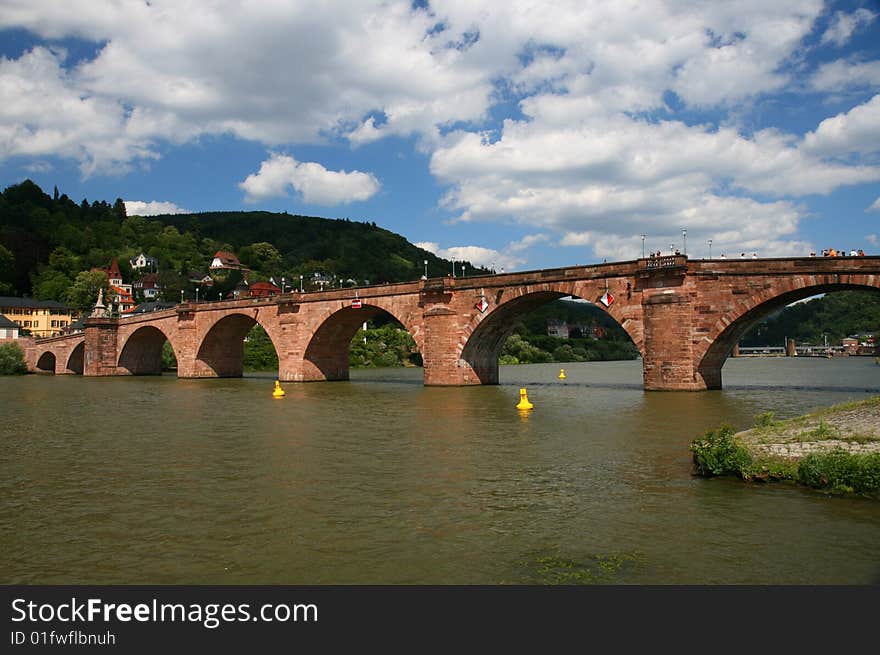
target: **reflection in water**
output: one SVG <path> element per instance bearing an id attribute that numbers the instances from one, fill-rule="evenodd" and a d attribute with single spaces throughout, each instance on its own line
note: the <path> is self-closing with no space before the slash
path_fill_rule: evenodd
<path id="1" fill-rule="evenodd" d="M 482 584 L 543 582 L 833 584 L 875 582 L 880 576 L 880 502 L 830 497 L 788 486 L 692 478 L 688 445 L 693 438 L 725 421 L 738 429 L 752 425 L 756 414 L 769 410 L 782 419 L 828 405 L 880 393 L 880 371 L 871 358 L 811 359 L 731 359 L 724 368 L 724 391 L 644 393 L 639 362 L 569 364 L 562 382 L 554 365 L 501 367 L 501 385 L 475 388 L 425 388 L 419 369 L 354 371 L 350 382 L 285 384 L 285 399 L 272 398 L 274 374 L 219 380 L 51 377 L 0 378 L 0 401 L 6 420 L 0 430 L 0 523 L 4 533 L 0 559 L 3 583 Z M 522 414 L 514 408 L 524 387 L 536 409 Z"/>

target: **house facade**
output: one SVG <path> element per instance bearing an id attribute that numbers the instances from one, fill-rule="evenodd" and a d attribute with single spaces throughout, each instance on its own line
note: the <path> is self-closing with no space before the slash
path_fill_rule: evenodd
<path id="1" fill-rule="evenodd" d="M 74 310 L 57 301 L 42 301 L 29 298 L 7 297 L 0 297 L 0 314 L 16 326 L 19 335 L 26 329 L 32 336 L 43 337 L 54 336 L 59 334 L 77 319 L 77 314 Z M 5 329 L 8 335 L 11 329 L 8 325 Z"/>

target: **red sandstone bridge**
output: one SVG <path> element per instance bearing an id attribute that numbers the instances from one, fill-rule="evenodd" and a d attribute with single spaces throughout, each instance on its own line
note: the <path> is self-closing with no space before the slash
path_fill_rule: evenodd
<path id="1" fill-rule="evenodd" d="M 122 318 L 88 318 L 83 333 L 25 342 L 29 369 L 35 371 L 99 376 L 160 374 L 163 344 L 168 341 L 176 354 L 179 378 L 241 377 L 244 338 L 256 323 L 263 327 L 272 341 L 279 358 L 278 379 L 285 381 L 347 380 L 349 376 L 349 343 L 363 322 L 385 311 L 407 328 L 423 357 L 425 385 L 470 385 L 498 383 L 498 354 L 520 317 L 550 300 L 570 296 L 596 303 L 621 325 L 641 352 L 645 390 L 700 390 L 721 388 L 721 369 L 732 349 L 749 327 L 787 304 L 815 295 L 843 289 L 880 289 L 880 257 L 836 257 L 745 260 L 689 260 L 683 255 L 633 261 L 465 278 L 433 278 L 420 281 L 304 294 L 295 292 L 269 298 L 180 305 L 170 310 Z M 608 290 L 615 300 L 606 308 L 599 300 Z"/>

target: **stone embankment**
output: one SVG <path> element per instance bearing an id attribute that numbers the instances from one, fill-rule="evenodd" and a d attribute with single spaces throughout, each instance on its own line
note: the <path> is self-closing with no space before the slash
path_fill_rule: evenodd
<path id="1" fill-rule="evenodd" d="M 836 406 L 784 421 L 775 421 L 769 416 L 765 417 L 764 424 L 735 434 L 735 438 L 757 458 L 777 458 L 795 460 L 814 452 L 825 452 L 840 448 L 852 453 L 867 454 L 880 452 L 880 396 L 866 400 Z"/>

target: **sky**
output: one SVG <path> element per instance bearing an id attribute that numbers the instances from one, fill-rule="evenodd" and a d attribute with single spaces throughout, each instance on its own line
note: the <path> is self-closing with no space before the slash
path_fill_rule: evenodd
<path id="1" fill-rule="evenodd" d="M 0 4 L 0 185 L 4 188 L 27 179 L 81 201 L 124 199 L 129 214 L 260 210 L 374 222 L 441 256 L 510 271 L 636 259 L 646 252 L 680 250 L 692 257 L 805 256 L 829 247 L 880 255 L 880 2 L 876 0 L 607 1 L 435 0 L 374 2 L 353 0 L 3 0 Z"/>

